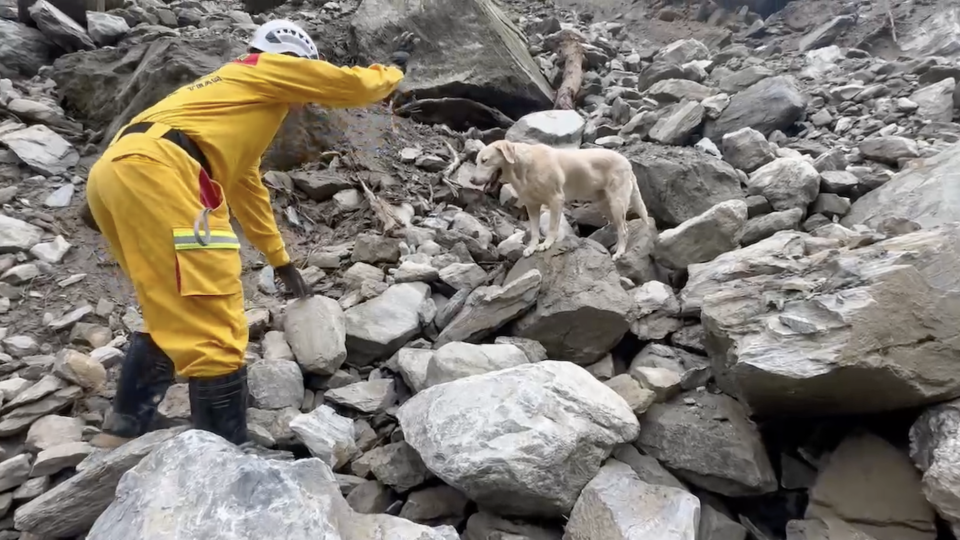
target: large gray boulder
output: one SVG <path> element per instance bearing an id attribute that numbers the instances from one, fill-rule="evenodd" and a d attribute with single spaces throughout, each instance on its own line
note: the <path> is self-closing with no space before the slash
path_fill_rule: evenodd
<path id="1" fill-rule="evenodd" d="M 37 74 L 39 68 L 49 64 L 53 57 L 55 46 L 49 39 L 36 29 L 25 26 L 16 22 L 0 18 L 0 77 L 13 77 L 19 75 L 30 77 Z"/>
<path id="2" fill-rule="evenodd" d="M 799 158 L 787 158 L 777 159 L 757 169 L 750 175 L 746 183 L 750 195 L 763 195 L 775 211 L 783 211 L 795 208 L 805 209 L 818 195 L 820 184 L 820 174 L 809 161 Z"/>
<path id="3" fill-rule="evenodd" d="M 754 256 L 732 252 L 690 269 L 690 280 L 681 295 L 687 302 L 702 297 L 702 318 L 707 335 L 706 343 L 720 388 L 738 398 L 756 414 L 829 415 L 891 411 L 960 397 L 960 367 L 955 360 L 960 350 L 955 338 L 960 316 L 960 270 L 955 262 L 960 255 L 960 225 L 953 224 L 896 237 L 869 246 L 853 249 L 835 249 L 804 256 L 805 234 L 784 231 L 748 248 Z"/>
<path id="4" fill-rule="evenodd" d="M 315 295 L 307 299 L 295 301 L 288 307 L 284 316 L 284 334 L 297 361 L 305 372 L 323 375 L 333 375 L 345 361 L 347 354 L 345 341 L 346 335 L 344 314 L 338 302 L 321 295 Z"/>
<path id="5" fill-rule="evenodd" d="M 14 523 L 17 530 L 32 533 L 38 536 L 60 538 L 81 535 L 91 527 L 104 510 L 108 508 L 113 500 L 115 491 L 124 474 L 158 446 L 182 433 L 182 427 L 167 430 L 155 431 L 126 444 L 112 452 L 91 455 L 77 466 L 78 473 L 40 496 L 19 507 L 14 514 Z"/>
<path id="6" fill-rule="evenodd" d="M 420 332 L 421 324 L 419 312 L 422 304 L 429 298 L 430 286 L 424 283 L 417 282 L 392 285 L 381 295 L 349 309 L 345 313 L 346 345 L 352 362 L 358 365 L 366 365 L 378 359 L 389 357 Z"/>
<path id="7" fill-rule="evenodd" d="M 779 485 L 757 428 L 750 420 L 743 408 L 737 401 L 723 394 L 712 394 L 701 391 L 692 391 L 677 396 L 665 403 L 652 405 L 642 417 L 640 435 L 635 444 L 639 448 L 662 463 L 679 477 L 703 489 L 733 497 L 760 495 L 776 491 Z"/>
<path id="8" fill-rule="evenodd" d="M 860 223 L 876 229 L 884 219 L 893 217 L 904 218 L 914 221 L 926 228 L 960 220 L 960 143 L 951 146 L 932 157 L 924 159 L 919 165 L 902 171 L 878 188 L 868 193 L 856 201 L 841 222 L 845 226 L 850 227 Z"/>
<path id="9" fill-rule="evenodd" d="M 189 430 L 158 448 L 124 476 L 117 488 L 117 498 L 96 521 L 86 538 L 92 540 L 203 538 L 210 540 L 245 538 L 283 538 L 291 540 L 362 540 L 372 538 L 375 530 L 382 537 L 400 540 L 457 540 L 457 534 L 451 526 L 434 529 L 391 516 L 356 514 L 342 497 L 336 478 L 327 464 L 316 458 L 285 462 L 249 455 L 216 435 L 200 430 Z"/>
<path id="10" fill-rule="evenodd" d="M 956 80 L 951 77 L 917 90 L 910 96 L 910 100 L 918 104 L 917 115 L 924 119 L 936 122 L 951 122 L 953 115 L 953 96 L 956 86 Z"/>
<path id="11" fill-rule="evenodd" d="M 459 341 L 475 342 L 481 339 L 500 328 L 525 312 L 536 303 L 542 282 L 542 275 L 535 268 L 501 286 L 482 286 L 470 292 L 464 302 L 463 306 L 444 327 L 436 341 L 438 347 L 450 342 Z"/>
<path id="12" fill-rule="evenodd" d="M 460 342 L 453 342 L 438 348 L 427 363 L 424 387 L 429 387 L 470 376 L 496 371 L 529 363 L 527 355 L 517 346 L 510 344 L 486 344 L 478 345 Z"/>
<path id="13" fill-rule="evenodd" d="M 552 108 L 552 89 L 541 74 L 539 66 L 530 55 L 522 33 L 492 0 L 429 0 L 425 2 L 408 2 L 404 0 L 365 0 L 355 12 L 351 23 L 358 54 L 369 62 L 384 62 L 393 50 L 392 39 L 404 30 L 415 30 L 421 39 L 421 45 L 411 59 L 406 76 L 399 89 L 403 98 L 415 95 L 418 99 L 451 97 L 466 98 L 497 109 L 515 120 L 530 112 Z"/>
<path id="14" fill-rule="evenodd" d="M 921 414 L 910 430 L 910 454 L 914 464 L 922 473 L 922 490 L 925 497 L 949 524 L 955 535 L 960 533 L 960 457 L 960 399 L 929 408 Z"/>
<path id="15" fill-rule="evenodd" d="M 580 114 L 573 110 L 551 110 L 535 112 L 525 115 L 506 131 L 505 140 L 530 144 L 543 144 L 560 148 L 579 148 L 582 138 L 586 122 Z"/>
<path id="16" fill-rule="evenodd" d="M 697 536 L 701 505 L 697 497 L 682 489 L 651 484 L 642 481 L 628 465 L 614 460 L 609 460 L 585 487 L 578 498 L 565 529 L 565 537 L 569 540 L 632 540 L 646 538 L 662 540 L 694 540 Z"/>
<path id="17" fill-rule="evenodd" d="M 856 432 L 849 435 L 829 454 L 809 492 L 810 499 L 805 515 L 809 518 L 839 518 L 862 530 L 878 540 L 933 540 L 938 537 L 934 510 L 921 492 L 920 474 L 903 451 L 877 435 Z M 883 470 L 883 475 L 874 472 Z"/>
<path id="18" fill-rule="evenodd" d="M 729 104 L 717 119 L 707 122 L 704 127 L 704 135 L 719 144 L 725 134 L 747 127 L 753 128 L 768 137 L 773 131 L 786 129 L 799 119 L 806 107 L 806 99 L 792 80 L 784 76 L 765 78 L 733 96 Z"/>
<path id="19" fill-rule="evenodd" d="M 30 15 L 42 33 L 66 52 L 72 52 L 80 50 L 91 50 L 96 49 L 96 45 L 82 26 L 47 0 L 39 0 L 29 8 Z"/>
<path id="20" fill-rule="evenodd" d="M 539 295 L 535 307 L 514 322 L 514 335 L 535 340 L 544 345 L 550 359 L 566 360 L 585 365 L 595 362 L 616 345 L 630 327 L 627 317 L 632 302 L 620 284 L 618 273 L 608 253 L 598 244 L 590 240 L 567 237 L 557 242 L 553 248 L 519 260 L 504 279 L 506 283 L 519 279 L 532 269 L 538 270 L 543 277 Z"/>
<path id="21" fill-rule="evenodd" d="M 554 517 L 569 515 L 581 490 L 596 474 L 614 446 L 636 439 L 638 424 L 633 412 L 622 398 L 582 368 L 569 362 L 545 361 L 460 379 L 421 391 L 404 404 L 397 413 L 405 439 L 419 454 L 431 472 L 484 507 L 504 516 L 537 516 Z"/>
<path id="22" fill-rule="evenodd" d="M 673 227 L 706 211 L 718 203 L 728 200 L 744 198 L 740 185 L 740 179 L 735 169 L 726 162 L 706 155 L 692 148 L 678 147 L 667 147 L 650 143 L 637 143 L 624 149 L 624 153 L 631 161 L 644 202 L 660 228 Z"/>
<path id="23" fill-rule="evenodd" d="M 660 234 L 655 245 L 654 257 L 666 267 L 676 269 L 685 269 L 688 265 L 708 261 L 723 253 L 738 248 L 741 232 L 747 220 L 747 205 L 744 201 L 735 199 L 719 203 L 702 214 Z"/>

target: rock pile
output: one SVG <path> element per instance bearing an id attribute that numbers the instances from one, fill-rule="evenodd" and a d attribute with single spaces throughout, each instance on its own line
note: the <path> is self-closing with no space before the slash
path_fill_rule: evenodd
<path id="1" fill-rule="evenodd" d="M 81 16 L 51 0 L 37 0 L 22 12 L 0 0 L 0 532 L 0 539 L 234 537 L 453 540 L 819 539 L 930 540 L 960 534 L 959 407 L 960 234 L 956 170 L 960 164 L 959 65 L 942 14 L 931 14 L 927 42 L 903 42 L 904 60 L 885 61 L 862 35 L 878 21 L 914 22 L 871 1 L 816 10 L 817 0 L 797 0 L 779 12 L 768 2 L 703 3 L 688 13 L 677 6 L 643 3 L 658 24 L 692 24 L 683 40 L 645 41 L 625 22 L 599 21 L 549 6 L 516 3 L 517 18 L 487 0 L 452 0 L 431 10 L 379 1 L 256 3 L 132 0 Z M 291 115 L 267 156 L 264 178 L 292 253 L 316 296 L 286 302 L 260 256 L 245 242 L 251 437 L 281 455 L 270 460 L 244 454 L 211 434 L 186 430 L 190 415 L 186 384 L 172 385 L 160 407 L 155 431 L 109 454 L 88 445 L 108 413 L 128 332 L 143 328 L 131 294 L 99 240 L 77 219 L 87 171 L 118 128 L 163 95 L 239 53 L 255 25 L 281 15 L 301 22 L 330 60 L 381 60 L 397 26 L 426 29 L 397 103 L 400 120 L 379 106 L 363 112 L 309 110 Z M 617 236 L 593 205 L 570 201 L 562 219 L 563 238 L 549 251 L 522 258 L 526 224 L 509 187 L 483 192 L 469 182 L 478 149 L 499 138 L 571 147 L 607 146 L 631 158 L 644 200 L 662 230 L 631 222 L 628 251 L 615 265 L 609 255 Z M 577 110 L 547 111 L 563 75 L 556 41 L 573 31 L 586 57 Z M 881 415 L 882 429 L 863 415 Z"/>

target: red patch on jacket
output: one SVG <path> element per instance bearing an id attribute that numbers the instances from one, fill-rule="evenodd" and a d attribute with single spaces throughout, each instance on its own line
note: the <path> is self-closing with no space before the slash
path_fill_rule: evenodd
<path id="1" fill-rule="evenodd" d="M 205 208 L 214 209 L 218 208 L 222 202 L 222 195 L 217 185 L 212 182 L 205 170 L 201 169 L 199 173 L 199 186 L 200 202 Z"/>
<path id="2" fill-rule="evenodd" d="M 246 54 L 241 56 L 232 62 L 245 65 L 256 66 L 259 60 L 259 53 L 255 53 L 253 54 Z"/>

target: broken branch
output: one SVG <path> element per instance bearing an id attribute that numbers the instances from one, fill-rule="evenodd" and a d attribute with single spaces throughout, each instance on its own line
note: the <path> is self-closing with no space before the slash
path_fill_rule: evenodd
<path id="1" fill-rule="evenodd" d="M 581 88 L 583 75 L 584 50 L 581 42 L 582 38 L 578 33 L 571 30 L 562 30 L 557 37 L 559 41 L 559 53 L 560 61 L 563 66 L 562 82 L 556 94 L 554 109 L 574 110 L 577 96 Z"/>

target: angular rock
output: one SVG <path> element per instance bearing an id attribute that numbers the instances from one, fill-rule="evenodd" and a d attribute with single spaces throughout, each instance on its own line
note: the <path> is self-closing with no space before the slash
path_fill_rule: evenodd
<path id="1" fill-rule="evenodd" d="M 533 269 L 508 281 L 502 286 L 487 286 L 475 288 L 466 298 L 463 307 L 443 329 L 436 341 L 436 346 L 458 341 L 475 342 L 495 331 L 525 312 L 536 303 L 542 282 L 542 275 L 540 271 Z"/>
<path id="2" fill-rule="evenodd" d="M 418 349 L 410 347 L 406 347 L 399 350 L 396 355 L 399 371 L 406 385 L 415 393 L 420 391 L 426 387 L 427 381 L 427 370 L 434 353 L 431 349 Z"/>
<path id="3" fill-rule="evenodd" d="M 558 530 L 552 530 L 519 521 L 505 519 L 486 512 L 481 511 L 472 515 L 468 520 L 463 536 L 463 540 L 491 540 L 499 538 L 503 540 L 561 540 L 562 532 Z"/>
<path id="4" fill-rule="evenodd" d="M 492 344 L 477 345 L 460 342 L 454 342 L 444 345 L 436 350 L 428 362 L 423 389 L 470 376 L 496 371 L 529 363 L 527 356 L 522 350 L 513 345 L 504 344 L 500 345 Z"/>
<path id="5" fill-rule="evenodd" d="M 74 476 L 17 509 L 14 515 L 14 522 L 17 529 L 41 536 L 66 537 L 82 534 L 88 530 L 113 501 L 115 491 L 124 473 L 135 466 L 157 446 L 183 432 L 183 427 L 149 433 L 99 458 L 92 461 Z"/>
<path id="6" fill-rule="evenodd" d="M 737 168 L 749 173 L 772 161 L 777 157 L 764 135 L 752 128 L 749 127 L 726 133 L 722 138 L 722 151 L 725 160 Z"/>
<path id="7" fill-rule="evenodd" d="M 354 472 L 360 473 L 364 476 L 371 473 L 382 483 L 402 493 L 414 488 L 425 482 L 429 475 L 429 471 L 415 450 L 405 442 L 398 442 L 376 448 L 368 452 L 354 462 L 353 467 Z"/>
<path id="8" fill-rule="evenodd" d="M 440 270 L 438 276 L 444 283 L 456 290 L 460 290 L 465 288 L 471 290 L 475 288 L 485 281 L 487 277 L 486 272 L 478 265 L 474 263 L 453 263 Z"/>
<path id="9" fill-rule="evenodd" d="M 21 454 L 0 462 L 0 491 L 8 491 L 21 485 L 29 479 L 31 467 L 29 454 Z"/>
<path id="10" fill-rule="evenodd" d="M 663 144 L 682 145 L 701 124 L 704 114 L 704 109 L 699 103 L 692 101 L 684 101 L 679 104 L 671 114 L 660 119 L 649 132 L 649 139 Z"/>
<path id="11" fill-rule="evenodd" d="M 125 19 L 121 17 L 107 13 L 103 13 L 95 11 L 90 11 L 87 15 L 87 31 L 89 35 L 96 44 L 100 46 L 108 46 L 113 45 L 128 33 L 130 29 Z"/>
<path id="12" fill-rule="evenodd" d="M 528 51 L 520 32 L 497 6 L 488 0 L 456 0 L 435 5 L 399 4 L 390 0 L 365 1 L 354 13 L 351 24 L 359 55 L 373 61 L 387 57 L 393 52 L 391 38 L 403 29 L 416 29 L 423 43 L 443 43 L 444 47 L 424 49 L 411 59 L 410 77 L 404 80 L 401 92 L 405 98 L 415 94 L 417 99 L 450 97 L 466 98 L 497 109 L 515 119 L 532 112 L 551 108 L 553 92 Z M 466 74 L 463 66 L 471 66 Z"/>
<path id="13" fill-rule="evenodd" d="M 20 220 L 3 215 L 0 215 L 0 254 L 7 253 L 15 253 L 29 250 L 39 243 L 43 234 L 43 230 L 35 226 Z"/>
<path id="14" fill-rule="evenodd" d="M 819 172 L 807 161 L 797 158 L 778 158 L 753 172 L 746 183 L 750 194 L 761 194 L 768 200 L 774 210 L 781 211 L 797 208 L 805 209 L 816 197 L 819 191 L 820 179 Z"/>
<path id="15" fill-rule="evenodd" d="M 615 445 L 633 440 L 637 434 L 636 418 L 624 400 L 580 367 L 567 362 L 545 361 L 466 378 L 424 390 L 405 403 L 397 413 L 407 442 L 416 450 L 433 473 L 480 504 L 504 515 L 558 516 L 571 510 L 580 491 L 596 473 Z M 546 410 L 552 411 L 548 422 L 542 416 Z"/>
<path id="16" fill-rule="evenodd" d="M 610 350 L 628 330 L 627 315 L 631 302 L 620 284 L 618 275 L 610 256 L 596 242 L 568 237 L 558 241 L 556 248 L 520 260 L 510 271 L 505 279 L 506 284 L 518 279 L 532 269 L 537 269 L 543 277 L 543 284 L 535 307 L 516 321 L 514 335 L 538 341 L 545 347 L 550 358 L 566 360 L 586 365 L 595 362 Z"/>
<path id="17" fill-rule="evenodd" d="M 948 147 L 935 156 L 925 159 L 917 166 L 902 171 L 878 188 L 868 193 L 856 201 L 847 215 L 841 222 L 846 227 L 861 224 L 877 229 L 883 220 L 893 217 L 909 219 L 926 228 L 960 220 L 960 206 L 957 202 L 960 195 L 960 184 L 956 183 L 955 175 L 960 165 L 960 143 Z"/>
<path id="18" fill-rule="evenodd" d="M 746 127 L 751 127 L 766 136 L 777 130 L 785 130 L 797 120 L 806 108 L 806 100 L 793 81 L 783 75 L 764 79 L 733 96 L 729 105 L 717 119 L 707 122 L 704 129 L 704 135 L 716 143 L 721 141 L 724 135 Z M 756 106 L 761 103 L 765 106 Z"/>
<path id="19" fill-rule="evenodd" d="M 951 77 L 920 89 L 912 94 L 909 99 L 918 104 L 917 115 L 924 119 L 936 122 L 952 122 L 954 108 L 953 97 L 956 86 L 956 80 Z"/>
<path id="20" fill-rule="evenodd" d="M 706 45 L 699 41 L 694 39 L 685 39 L 672 42 L 660 49 L 653 59 L 656 63 L 658 61 L 677 64 L 684 64 L 696 60 L 702 60 L 709 57 L 709 50 Z"/>
<path id="21" fill-rule="evenodd" d="M 801 38 L 798 44 L 798 51 L 803 52 L 828 46 L 832 44 L 846 29 L 856 23 L 856 17 L 849 15 L 835 17 L 822 24 Z"/>
<path id="22" fill-rule="evenodd" d="M 730 94 L 735 94 L 746 89 L 764 79 L 774 76 L 775 72 L 767 67 L 753 65 L 721 78 L 718 85 L 721 91 Z"/>
<path id="23" fill-rule="evenodd" d="M 794 520 L 787 523 L 786 530 L 786 540 L 876 540 L 875 538 L 839 519 L 828 518 L 823 520 L 818 519 Z"/>
<path id="24" fill-rule="evenodd" d="M 463 516 L 469 501 L 464 495 L 455 489 L 445 485 L 430 487 L 413 492 L 409 496 L 398 517 L 417 522 L 422 522 L 447 517 L 458 517 Z"/>
<path id="25" fill-rule="evenodd" d="M 94 452 L 96 448 L 85 442 L 71 442 L 61 445 L 52 447 L 38 453 L 30 474 L 31 477 L 37 477 L 54 475 L 64 469 L 76 466 L 88 456 Z"/>
<path id="26" fill-rule="evenodd" d="M 896 165 L 900 159 L 910 159 L 920 157 L 920 155 L 916 141 L 898 136 L 881 136 L 879 137 L 870 137 L 861 141 L 859 148 L 864 157 L 880 162 Z"/>
<path id="27" fill-rule="evenodd" d="M 321 405 L 309 413 L 298 416 L 290 421 L 290 428 L 307 447 L 312 455 L 321 459 L 332 469 L 336 470 L 345 465 L 358 451 L 354 436 L 354 425 L 352 420 L 339 415 L 331 408 L 325 405 Z"/>
<path id="28" fill-rule="evenodd" d="M 633 445 L 624 444 L 615 448 L 610 457 L 629 466 L 636 474 L 640 480 L 648 484 L 672 487 L 685 490 L 688 488 L 668 471 L 654 458 L 640 453 Z"/>
<path id="29" fill-rule="evenodd" d="M 747 220 L 747 204 L 741 200 L 730 200 L 719 203 L 702 214 L 660 234 L 655 245 L 654 258 L 668 268 L 683 269 L 692 264 L 709 261 L 721 254 L 734 249 L 738 246 L 741 232 Z"/>
<path id="30" fill-rule="evenodd" d="M 810 500 L 806 517 L 841 518 L 879 540 L 932 540 L 937 537 L 934 521 L 934 512 L 920 490 L 920 474 L 912 465 L 908 457 L 886 441 L 872 434 L 863 433 L 847 436 L 829 457 L 810 493 Z M 884 470 L 884 475 L 871 474 L 871 471 Z"/>
<path id="31" fill-rule="evenodd" d="M 347 357 L 345 315 L 338 302 L 321 295 L 314 295 L 306 299 L 296 301 L 288 306 L 284 318 L 284 334 L 298 363 L 305 372 L 323 375 L 332 375 L 343 363 Z"/>
<path id="32" fill-rule="evenodd" d="M 686 101 L 699 102 L 716 94 L 716 90 L 693 81 L 682 79 L 666 79 L 658 82 L 649 88 L 646 92 L 647 96 L 661 103 L 672 103 Z"/>
<path id="33" fill-rule="evenodd" d="M 701 510 L 699 530 L 697 540 L 746 540 L 747 536 L 747 529 L 739 523 L 732 520 L 725 515 L 706 504 L 701 504 Z"/>
<path id="34" fill-rule="evenodd" d="M 85 424 L 81 419 L 54 415 L 49 415 L 39 419 L 31 426 L 26 436 L 25 445 L 30 452 L 37 453 L 61 445 L 81 441 Z"/>
<path id="35" fill-rule="evenodd" d="M 419 333 L 421 329 L 419 311 L 421 304 L 428 298 L 430 287 L 423 283 L 404 283 L 391 286 L 381 295 L 345 311 L 346 345 L 352 364 L 362 366 L 381 358 L 388 357 Z"/>
<path id="36" fill-rule="evenodd" d="M 94 50 L 96 46 L 83 27 L 51 3 L 45 0 L 39 0 L 29 8 L 30 16 L 37 25 L 41 32 L 62 49 L 68 53 L 80 50 Z"/>
<path id="37" fill-rule="evenodd" d="M 708 336 L 707 344 L 720 388 L 742 401 L 755 414 L 833 415 L 878 412 L 919 406 L 960 396 L 960 374 L 953 368 L 954 347 L 951 328 L 960 316 L 960 298 L 955 291 L 960 279 L 950 262 L 960 251 L 960 231 L 955 224 L 895 237 L 866 247 L 824 251 L 808 258 L 802 255 L 803 236 L 798 233 L 782 233 L 742 251 L 755 250 L 747 263 L 746 252 L 692 269 L 685 293 L 703 298 L 702 319 Z"/>
<path id="38" fill-rule="evenodd" d="M 649 343 L 631 361 L 628 372 L 638 378 L 642 378 L 642 368 L 650 368 L 665 369 L 677 374 L 680 387 L 685 390 L 691 390 L 705 385 L 711 376 L 709 360 L 702 356 L 680 349 L 657 343 Z"/>
<path id="39" fill-rule="evenodd" d="M 30 77 L 35 76 L 40 68 L 49 64 L 53 57 L 55 46 L 49 39 L 36 29 L 8 20 L 0 19 L 0 63 L 0 77 L 13 77 L 19 75 Z"/>
<path id="40" fill-rule="evenodd" d="M 661 462 L 681 478 L 703 489 L 732 497 L 752 496 L 777 491 L 777 480 L 756 427 L 749 419 L 741 405 L 726 395 L 701 392 L 688 392 L 666 403 L 653 405 L 641 419 L 641 431 L 635 446 Z"/>
<path id="41" fill-rule="evenodd" d="M 248 367 L 248 386 L 252 406 L 263 409 L 275 410 L 290 407 L 299 407 L 302 401 L 304 393 L 304 380 L 300 368 L 296 362 L 284 360 L 273 360 L 256 362 Z"/>
<path id="42" fill-rule="evenodd" d="M 761 215 L 748 220 L 743 229 L 741 237 L 741 244 L 745 246 L 753 244 L 769 237 L 780 231 L 790 230 L 794 230 L 798 229 L 805 212 L 802 208 L 793 208 L 789 210 Z"/>
<path id="43" fill-rule="evenodd" d="M 623 153 L 631 160 L 644 202 L 660 228 L 673 227 L 706 211 L 718 203 L 728 200 L 743 198 L 739 177 L 735 169 L 725 162 L 703 154 L 694 149 L 677 147 L 666 147 L 650 143 L 637 143 L 627 148 Z"/>
<path id="44" fill-rule="evenodd" d="M 649 407 L 654 403 L 657 397 L 654 391 L 644 388 L 635 378 L 628 374 L 620 374 L 606 381 L 605 384 L 620 395 L 637 416 L 644 414 Z"/>
<path id="45" fill-rule="evenodd" d="M 319 458 L 289 462 L 269 460 L 245 454 L 238 448 L 213 434 L 198 430 L 191 430 L 162 446 L 136 466 L 133 474 L 127 475 L 117 488 L 118 498 L 97 520 L 87 536 L 88 540 L 106 540 L 116 538 L 141 538 L 145 540 L 158 540 L 174 537 L 225 540 L 229 538 L 265 538 L 280 537 L 292 540 L 371 538 L 376 534 L 400 540 L 456 540 L 456 532 L 451 528 L 430 529 L 392 516 L 355 514 L 343 499 L 333 472 Z M 172 512 L 180 518 L 162 527 L 153 526 L 161 516 L 169 516 Z M 256 485 L 256 496 L 235 496 L 249 491 Z"/>
<path id="46" fill-rule="evenodd" d="M 350 507 L 356 512 L 364 514 L 373 514 L 386 512 L 397 500 L 397 495 L 389 488 L 377 480 L 369 480 L 362 483 L 355 488 L 347 495 L 346 500 Z"/>
<path id="47" fill-rule="evenodd" d="M 10 148 L 17 156 L 23 162 L 32 169 L 47 176 L 60 175 L 64 174 L 79 162 L 79 155 L 72 145 L 58 134 L 43 124 L 37 124 L 20 130 L 8 132 L 0 136 L 0 143 Z"/>
<path id="48" fill-rule="evenodd" d="M 379 379 L 360 382 L 329 390 L 324 394 L 324 398 L 336 404 L 370 414 L 384 410 L 393 405 L 397 398 L 393 379 Z"/>
<path id="49" fill-rule="evenodd" d="M 95 390 L 101 388 L 106 382 L 106 371 L 101 363 L 80 352 L 70 349 L 64 349 L 58 354 L 54 368 L 54 372 L 63 379 L 89 390 Z"/>
<path id="50" fill-rule="evenodd" d="M 642 340 L 658 340 L 681 328 L 683 324 L 679 318 L 680 304 L 672 289 L 668 286 L 658 281 L 649 281 L 633 290 L 634 307 L 631 316 L 630 329 L 632 333 Z"/>
<path id="51" fill-rule="evenodd" d="M 643 538 L 654 538 L 666 540 L 687 540 L 696 538 L 700 516 L 700 501 L 686 490 L 650 484 L 641 481 L 631 467 L 612 459 L 602 467 L 599 472 L 584 488 L 575 505 L 565 529 L 565 538 L 572 540 L 629 540 Z"/>
<path id="52" fill-rule="evenodd" d="M 72 247 L 70 243 L 65 240 L 61 235 L 57 235 L 52 242 L 38 243 L 30 249 L 30 253 L 36 258 L 49 264 L 58 264 L 66 254 L 68 250 Z"/>
<path id="53" fill-rule="evenodd" d="M 550 110 L 537 112 L 525 115 L 507 130 L 505 137 L 507 141 L 535 144 L 539 143 L 559 148 L 579 148 L 585 127 L 585 122 L 578 112 L 571 110 Z"/>

